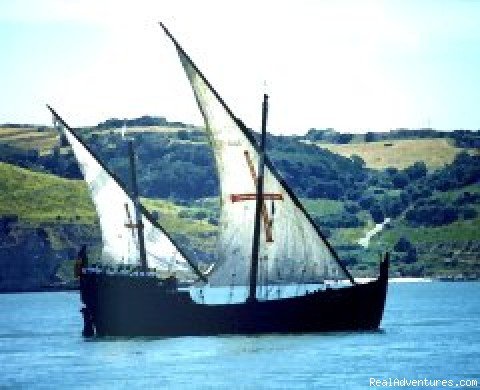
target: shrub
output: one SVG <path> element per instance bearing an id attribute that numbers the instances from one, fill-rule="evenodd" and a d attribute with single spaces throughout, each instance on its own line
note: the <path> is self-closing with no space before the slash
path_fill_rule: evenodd
<path id="1" fill-rule="evenodd" d="M 397 242 L 394 247 L 394 250 L 398 252 L 406 252 L 412 249 L 413 247 L 410 241 L 404 237 L 401 237 Z"/>
<path id="2" fill-rule="evenodd" d="M 350 158 L 355 165 L 360 168 L 364 168 L 365 166 L 365 162 L 360 156 L 353 154 Z"/>
<path id="3" fill-rule="evenodd" d="M 385 169 L 386 173 L 387 173 L 391 176 L 392 176 L 398 173 L 398 169 L 394 167 L 388 167 Z"/>
<path id="4" fill-rule="evenodd" d="M 374 220 L 375 223 L 381 223 L 384 221 L 385 217 L 384 213 L 382 209 L 378 204 L 374 204 L 369 210 L 373 220 Z"/>
<path id="5" fill-rule="evenodd" d="M 11 230 L 13 224 L 17 223 L 18 221 L 18 216 L 16 215 L 6 215 L 4 216 L 0 216 L 0 234 L 4 233 L 2 234 L 8 235 Z"/>
<path id="6" fill-rule="evenodd" d="M 406 206 L 400 197 L 385 196 L 382 200 L 382 205 L 386 216 L 392 217 L 394 218 L 399 216 L 404 210 Z"/>
<path id="7" fill-rule="evenodd" d="M 476 203 L 480 203 L 480 193 L 471 193 L 467 191 L 466 191 L 457 197 L 457 198 L 454 202 L 455 205 L 463 205 Z"/>
<path id="8" fill-rule="evenodd" d="M 192 216 L 196 219 L 200 219 L 198 220 L 204 219 L 208 216 L 207 212 L 201 210 L 199 211 L 198 211 L 192 214 L 194 215 Z"/>
<path id="9" fill-rule="evenodd" d="M 219 222 L 217 217 L 214 217 L 212 216 L 208 218 L 208 222 L 212 225 L 216 226 L 220 223 Z"/>
<path id="10" fill-rule="evenodd" d="M 347 212 L 351 214 L 355 214 L 361 210 L 360 206 L 356 203 L 354 202 L 349 201 L 345 202 L 344 208 Z"/>
<path id="11" fill-rule="evenodd" d="M 347 255 L 342 257 L 342 262 L 347 266 L 353 266 L 357 264 L 359 262 L 357 257 L 353 255 Z"/>
<path id="12" fill-rule="evenodd" d="M 427 173 L 427 169 L 426 165 L 423 161 L 421 162 L 415 162 L 412 166 L 408 167 L 404 170 L 405 174 L 412 180 L 416 180 L 420 178 L 425 177 Z"/>
<path id="13" fill-rule="evenodd" d="M 462 218 L 467 220 L 476 218 L 478 214 L 476 210 L 473 208 L 469 207 L 465 207 L 460 209 L 459 208 L 459 212 L 462 217 Z"/>
<path id="14" fill-rule="evenodd" d="M 407 189 L 407 193 L 412 201 L 415 201 L 422 198 L 427 198 L 431 196 L 432 195 L 432 191 L 428 188 L 424 186 L 417 186 L 419 187 L 413 186 L 408 186 Z"/>
<path id="15" fill-rule="evenodd" d="M 360 199 L 359 202 L 358 202 L 361 207 L 366 210 L 370 209 L 374 204 L 375 203 L 375 199 L 371 196 L 365 196 Z"/>
<path id="16" fill-rule="evenodd" d="M 190 216 L 188 211 L 186 210 L 181 210 L 180 212 L 179 210 L 178 216 L 181 218 L 189 218 Z"/>
<path id="17" fill-rule="evenodd" d="M 458 211 L 454 208 L 449 206 L 435 205 L 429 206 L 431 205 L 420 206 L 416 205 L 413 209 L 408 210 L 405 216 L 408 222 L 413 225 L 434 226 L 444 225 L 449 224 L 453 222 L 458 219 Z"/>
<path id="18" fill-rule="evenodd" d="M 363 226 L 363 221 L 360 220 L 356 215 L 347 213 L 325 215 L 321 217 L 314 217 L 314 220 L 317 226 L 321 227 L 323 232 L 325 227 L 330 228 L 346 228 Z"/>
<path id="19" fill-rule="evenodd" d="M 400 172 L 396 173 L 392 176 L 392 182 L 395 188 L 399 188 L 399 189 L 403 188 L 408 184 L 409 180 L 409 176 L 407 176 L 407 174 Z"/>
<path id="20" fill-rule="evenodd" d="M 365 142 L 372 142 L 376 140 L 376 137 L 374 133 L 372 132 L 367 132 L 365 135 Z"/>
<path id="21" fill-rule="evenodd" d="M 412 247 L 405 253 L 407 254 L 403 257 L 402 261 L 407 264 L 415 263 L 417 260 L 417 253 L 415 248 L 413 247 Z"/>

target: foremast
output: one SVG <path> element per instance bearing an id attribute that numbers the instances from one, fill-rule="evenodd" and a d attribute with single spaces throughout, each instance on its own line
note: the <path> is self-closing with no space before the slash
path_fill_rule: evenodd
<path id="1" fill-rule="evenodd" d="M 136 176 L 135 157 L 134 148 L 132 138 L 128 142 L 129 155 L 131 175 L 132 189 L 132 198 L 134 206 L 136 223 L 134 227 L 137 228 L 138 239 L 139 247 L 140 263 L 142 271 L 145 272 L 147 271 L 147 263 L 145 245 L 143 224 L 142 221 L 142 213 L 141 213 L 139 197 L 137 180 Z"/>

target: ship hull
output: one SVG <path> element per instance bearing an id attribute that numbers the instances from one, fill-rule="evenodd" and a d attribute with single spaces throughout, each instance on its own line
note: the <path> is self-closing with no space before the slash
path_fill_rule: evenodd
<path id="1" fill-rule="evenodd" d="M 342 288 L 321 290 L 300 296 L 275 300 L 259 301 L 231 304 L 203 304 L 194 302 L 188 292 L 184 292 L 138 278 L 137 279 L 100 275 L 84 275 L 81 284 L 81 295 L 85 306 L 82 310 L 85 321 L 84 336 L 165 336 L 280 333 L 297 333 L 339 331 L 361 331 L 378 329 L 383 315 L 388 283 L 388 260 L 384 260 L 381 265 L 379 278 L 371 282 Z"/>

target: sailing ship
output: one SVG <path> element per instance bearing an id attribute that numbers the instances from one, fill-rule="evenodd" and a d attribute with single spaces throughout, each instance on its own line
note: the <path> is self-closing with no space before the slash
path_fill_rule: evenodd
<path id="1" fill-rule="evenodd" d="M 80 278 L 80 293 L 83 300 L 84 336 L 158 336 L 281 333 L 374 330 L 380 326 L 387 294 L 389 261 L 388 252 L 381 263 L 378 278 L 362 285 L 356 282 L 334 249 L 316 225 L 299 200 L 272 164 L 266 153 L 266 131 L 269 96 L 264 96 L 262 111 L 262 129 L 259 144 L 252 132 L 235 115 L 165 26 L 159 24 L 174 45 L 204 120 L 208 138 L 214 154 L 220 185 L 220 217 L 217 256 L 215 265 L 204 271 L 183 252 L 172 237 L 140 202 L 137 185 L 133 140 L 129 141 L 131 185 L 127 187 L 116 175 L 111 172 L 67 123 L 49 106 L 56 126 L 62 131 L 72 148 L 88 186 L 99 217 L 103 243 L 102 266 L 84 265 Z M 207 302 L 204 291 L 217 289 L 230 292 L 225 302 Z M 200 287 L 181 288 L 179 282 L 201 283 Z M 327 279 L 344 281 L 333 285 L 324 284 Z M 307 284 L 311 290 L 291 287 Z M 194 296 L 193 290 L 199 292 L 200 298 Z"/>

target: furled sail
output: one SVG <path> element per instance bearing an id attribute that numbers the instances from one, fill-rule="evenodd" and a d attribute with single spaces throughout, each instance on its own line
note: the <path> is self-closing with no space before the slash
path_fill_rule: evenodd
<path id="1" fill-rule="evenodd" d="M 102 253 L 102 262 L 109 264 L 117 264 L 140 265 L 139 256 L 138 230 L 135 224 L 136 219 L 134 203 L 124 186 L 93 154 L 90 150 L 54 111 L 49 107 L 53 114 L 55 127 L 64 134 L 72 148 L 88 186 L 99 218 L 103 244 Z M 165 232 L 153 219 L 146 209 L 142 208 L 142 221 L 144 228 L 144 239 L 146 250 L 146 258 L 148 267 L 169 273 L 175 273 L 182 278 L 194 278 L 194 272 L 201 276 L 195 265 L 190 263 Z"/>
<path id="2" fill-rule="evenodd" d="M 259 155 L 257 143 L 251 133 L 231 111 L 166 28 L 160 24 L 175 45 L 181 62 L 192 87 L 197 102 L 205 122 L 205 126 L 214 152 L 220 183 L 220 195 L 221 211 L 219 229 L 218 257 L 219 263 L 215 271 L 209 279 L 211 284 L 226 285 L 248 285 L 250 271 L 256 195 L 256 179 Z M 353 279 L 339 259 L 336 253 L 320 232 L 297 198 L 284 182 L 267 158 L 264 179 L 264 202 L 261 215 L 261 228 L 258 276 L 258 284 L 263 285 L 282 283 L 311 283 L 320 282 L 325 279 L 348 279 L 354 284 Z"/>

